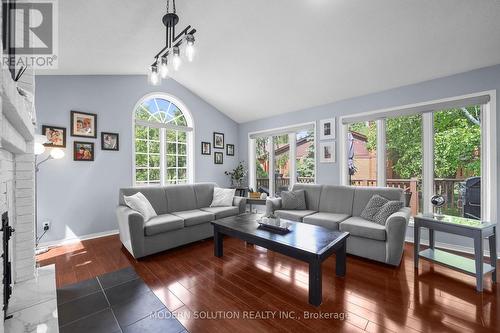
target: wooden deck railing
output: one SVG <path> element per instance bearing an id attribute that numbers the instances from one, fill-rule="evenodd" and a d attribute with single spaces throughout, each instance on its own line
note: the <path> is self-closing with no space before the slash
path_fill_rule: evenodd
<path id="1" fill-rule="evenodd" d="M 461 197 L 459 194 L 459 184 L 465 180 L 463 179 L 436 178 L 434 181 L 434 193 L 439 193 L 445 196 L 447 200 L 444 210 L 458 210 L 462 209 L 462 204 Z M 400 188 L 407 192 L 412 193 L 410 202 L 410 206 L 412 210 L 412 215 L 416 215 L 421 209 L 422 191 L 421 180 L 416 178 L 410 179 L 387 179 L 387 186 L 390 187 Z M 351 179 L 351 185 L 356 186 L 377 186 L 377 181 L 374 179 Z M 275 187 L 279 189 L 290 185 L 290 178 L 286 177 L 276 179 Z M 269 188 L 269 178 L 257 178 L 257 187 Z M 314 183 L 314 177 L 297 177 L 297 183 Z"/>
<path id="2" fill-rule="evenodd" d="M 434 193 L 439 193 L 446 197 L 447 201 L 444 207 L 445 210 L 453 210 L 462 209 L 462 204 L 461 197 L 459 194 L 459 188 L 464 179 L 436 178 L 434 181 Z M 422 191 L 421 180 L 415 178 L 410 179 L 387 179 L 387 187 L 393 187 L 400 188 L 412 194 L 410 205 L 413 215 L 418 213 L 422 198 Z M 376 179 L 355 179 L 350 181 L 352 186 L 376 186 Z"/>

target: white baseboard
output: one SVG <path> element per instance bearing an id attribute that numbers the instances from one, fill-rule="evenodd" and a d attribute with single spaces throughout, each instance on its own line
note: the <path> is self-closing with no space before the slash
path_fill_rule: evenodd
<path id="1" fill-rule="evenodd" d="M 39 248 L 44 247 L 52 248 L 53 247 L 70 244 L 81 241 L 86 240 L 114 235 L 119 233 L 119 232 L 118 228 L 114 230 L 97 233 L 94 233 L 80 236 L 71 238 L 64 239 L 53 241 L 41 243 L 38 246 Z"/>

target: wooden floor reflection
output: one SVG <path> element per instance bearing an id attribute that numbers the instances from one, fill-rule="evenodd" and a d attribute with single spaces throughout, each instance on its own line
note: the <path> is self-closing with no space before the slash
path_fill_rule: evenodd
<path id="1" fill-rule="evenodd" d="M 498 303 L 500 296 L 497 286 L 492 285 L 490 275 L 486 279 L 484 293 L 476 293 L 474 278 L 422 260 L 418 277 L 413 270 L 412 245 L 407 245 L 401 267 L 395 268 L 352 256 L 348 257 L 346 278 L 335 278 L 335 257 L 329 259 L 323 263 L 323 303 L 318 309 L 308 304 L 308 269 L 306 264 L 235 239 L 225 238 L 224 257 L 220 259 L 213 256 L 213 243 L 210 239 L 148 257 L 139 261 L 134 260 L 121 245 L 118 236 L 110 236 L 55 248 L 37 258 L 41 265 L 56 264 L 57 287 L 77 282 L 131 265 L 164 303 L 179 319 L 190 332 L 264 332 L 282 331 L 305 332 L 359 331 L 430 332 L 485 332 L 500 331 Z"/>

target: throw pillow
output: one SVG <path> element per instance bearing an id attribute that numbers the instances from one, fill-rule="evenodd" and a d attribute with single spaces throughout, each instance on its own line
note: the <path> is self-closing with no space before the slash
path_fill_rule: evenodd
<path id="1" fill-rule="evenodd" d="M 379 211 L 374 217 L 373 221 L 378 224 L 385 225 L 387 220 L 391 214 L 398 212 L 402 207 L 403 209 L 403 203 L 400 201 L 388 201 L 387 203 L 383 205 Z"/>
<path id="2" fill-rule="evenodd" d="M 124 196 L 124 200 L 128 207 L 140 213 L 144 218 L 145 222 L 158 215 L 148 200 L 141 192 L 137 192 L 137 193 L 131 196 Z"/>
<path id="3" fill-rule="evenodd" d="M 233 205 L 233 201 L 235 194 L 236 189 L 227 189 L 219 188 L 215 187 L 214 190 L 213 196 L 213 200 L 210 206 L 211 207 L 224 207 L 231 206 Z"/>
<path id="4" fill-rule="evenodd" d="M 306 209 L 305 192 L 304 190 L 298 190 L 294 191 L 282 191 L 281 193 L 282 205 L 282 209 L 291 210 L 304 210 Z"/>
<path id="5" fill-rule="evenodd" d="M 362 212 L 360 216 L 365 219 L 370 221 L 374 221 L 374 216 L 379 212 L 383 205 L 390 201 L 389 200 L 379 195 L 373 195 L 370 199 Z"/>

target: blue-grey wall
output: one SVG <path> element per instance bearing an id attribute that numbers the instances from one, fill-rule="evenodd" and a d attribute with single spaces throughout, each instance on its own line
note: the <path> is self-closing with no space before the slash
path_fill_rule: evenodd
<path id="1" fill-rule="evenodd" d="M 306 109 L 255 121 L 239 124 L 239 156 L 241 160 L 248 161 L 248 132 L 280 127 L 304 122 L 317 121 L 318 126 L 321 119 L 337 117 L 337 131 L 339 127 L 338 120 L 339 116 L 371 111 L 410 104 L 457 96 L 490 90 L 497 90 L 497 111 L 500 107 L 500 95 L 500 65 L 484 68 L 443 78 L 433 80 L 376 93 L 348 99 L 325 105 Z M 326 184 L 340 184 L 340 174 L 339 163 L 331 164 L 317 164 L 317 183 Z M 441 236 L 436 240 L 448 243 L 455 243 L 462 246 L 472 247 L 472 241 L 458 241 Z M 500 131 L 500 116 L 497 115 L 497 144 L 500 144 L 498 132 Z M 499 209 L 497 221 L 500 221 L 500 211 Z M 498 160 L 500 165 L 500 154 L 497 153 Z M 339 146 L 337 141 L 336 148 L 338 153 Z M 286 98 L 286 96 L 280 96 L 276 98 Z M 498 177 L 498 185 L 500 185 L 500 177 Z"/>
<path id="2" fill-rule="evenodd" d="M 51 220 L 51 230 L 43 237 L 42 242 L 48 242 L 114 230 L 117 226 L 114 213 L 117 202 L 118 188 L 132 185 L 132 115 L 135 104 L 145 95 L 154 92 L 164 92 L 175 96 L 184 103 L 193 116 L 195 129 L 194 153 L 195 159 L 195 181 L 214 181 L 224 186 L 229 184 L 224 171 L 232 169 L 236 166 L 238 159 L 237 131 L 239 127 L 236 123 L 174 80 L 164 80 L 162 86 L 154 87 L 148 85 L 145 76 L 36 76 L 36 107 L 39 126 L 46 125 L 67 127 L 67 141 L 66 156 L 61 160 L 52 160 L 41 165 L 38 175 L 38 211 L 39 221 L 46 219 Z M 70 110 L 97 113 L 98 139 L 75 138 L 70 136 Z M 201 141 L 212 141 L 213 131 L 225 133 L 225 142 L 236 144 L 236 157 L 229 157 L 224 154 L 224 165 L 214 165 L 212 156 L 203 156 L 200 152 Z M 72 145 L 74 140 L 95 142 L 96 152 L 94 162 L 74 162 Z M 120 133 L 120 152 L 104 151 L 100 149 L 100 131 Z"/>

